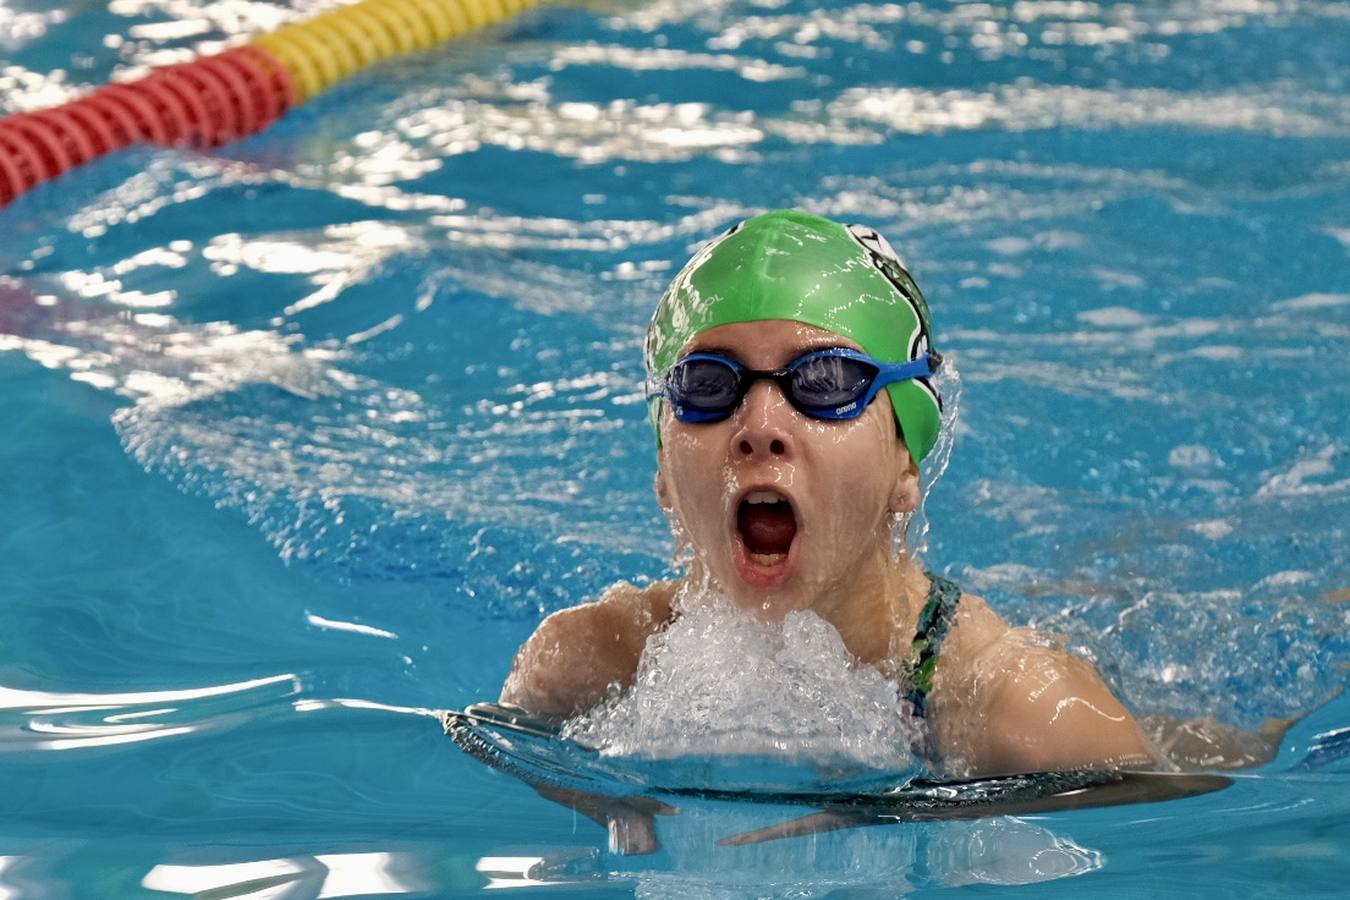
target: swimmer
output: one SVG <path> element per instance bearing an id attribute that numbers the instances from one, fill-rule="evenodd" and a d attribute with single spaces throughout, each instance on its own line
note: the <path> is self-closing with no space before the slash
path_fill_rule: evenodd
<path id="1" fill-rule="evenodd" d="M 520 649 L 500 699 L 539 715 L 567 718 L 586 711 L 631 684 L 647 641 L 679 616 L 677 593 L 686 585 L 712 584 L 748 615 L 772 620 L 807 609 L 835 627 L 857 666 L 872 666 L 891 679 L 925 726 L 929 767 L 952 778 L 1087 768 L 1153 768 L 1165 764 L 1157 745 L 1165 726 L 1148 735 L 1091 664 L 1004 620 L 981 598 L 930 572 L 893 540 L 893 527 L 921 504 L 919 466 L 934 447 L 941 427 L 941 402 L 934 377 L 940 366 L 924 296 L 886 240 L 874 231 L 787 209 L 750 218 L 701 248 L 673 281 L 655 310 L 645 344 L 651 420 L 658 450 L 657 497 L 693 551 L 683 578 L 642 587 L 619 583 L 597 601 L 549 616 Z M 605 824 L 640 830 L 652 810 L 544 791 Z M 1216 727 L 1186 733 L 1194 756 L 1222 766 L 1229 733 Z M 1244 745 L 1242 764 L 1269 752 Z"/>

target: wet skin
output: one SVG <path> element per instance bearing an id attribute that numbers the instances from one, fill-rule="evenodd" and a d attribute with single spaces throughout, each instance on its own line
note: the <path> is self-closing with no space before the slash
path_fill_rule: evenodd
<path id="1" fill-rule="evenodd" d="M 888 397 L 882 392 L 859 418 L 842 421 L 817 421 L 796 410 L 773 382 L 760 379 L 729 418 L 714 423 L 686 424 L 664 414 L 657 493 L 696 552 L 688 576 L 698 582 L 707 575 L 747 612 L 777 621 L 793 610 L 812 610 L 836 626 L 859 658 L 876 657 L 890 648 L 858 648 L 864 634 L 875 634 L 877 621 L 894 612 L 894 598 L 914 592 L 892 557 L 890 520 L 894 514 L 913 511 L 919 500 L 918 472 L 897 432 Z M 771 321 L 720 326 L 700 334 L 684 352 L 719 352 L 752 369 L 775 370 L 806 352 L 832 347 L 862 348 L 830 332 L 793 322 Z M 743 502 L 756 495 L 774 495 L 791 505 L 797 528 L 787 554 L 753 554 L 738 524 Z"/>
<path id="2" fill-rule="evenodd" d="M 777 621 L 793 610 L 810 610 L 835 627 L 855 660 L 896 678 L 907 666 L 914 626 L 930 585 L 918 562 L 892 550 L 890 520 L 915 508 L 920 498 L 918 472 L 899 436 L 885 391 L 857 419 L 839 422 L 815 421 L 794 408 L 773 381 L 759 380 L 730 418 L 714 423 L 686 424 L 663 412 L 657 496 L 694 551 L 686 578 L 639 588 L 625 583 L 614 586 L 597 602 L 555 613 L 521 648 L 500 699 L 542 715 L 571 716 L 630 686 L 646 641 L 679 614 L 673 600 L 680 585 L 711 583 L 749 614 Z M 964 595 L 935 672 L 928 711 L 935 769 L 957 778 L 1052 770 L 1153 767 L 1166 764 L 1093 667 L 1025 629 L 1011 628 L 978 597 Z M 813 349 L 858 346 L 827 331 L 793 322 L 771 321 L 720 326 L 702 333 L 682 352 L 719 351 L 751 369 L 772 370 Z M 755 553 L 744 526 L 745 502 L 771 495 L 790 504 L 795 529 L 786 552 Z M 621 848 L 637 853 L 655 846 L 649 812 L 627 803 L 610 806 L 580 797 L 571 805 L 633 841 Z"/>

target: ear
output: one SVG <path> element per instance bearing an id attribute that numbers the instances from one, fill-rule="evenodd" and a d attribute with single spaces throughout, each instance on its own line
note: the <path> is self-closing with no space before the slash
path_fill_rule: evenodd
<path id="1" fill-rule="evenodd" d="M 898 471 L 889 502 L 889 511 L 893 513 L 909 513 L 917 509 L 920 499 L 920 484 L 918 467 L 905 446 L 901 443 L 902 465 Z"/>

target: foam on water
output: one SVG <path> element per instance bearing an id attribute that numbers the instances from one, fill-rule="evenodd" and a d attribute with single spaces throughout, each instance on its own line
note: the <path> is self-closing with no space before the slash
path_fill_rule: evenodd
<path id="1" fill-rule="evenodd" d="M 856 665 L 835 628 L 811 612 L 792 612 L 780 622 L 762 622 L 736 608 L 724 595 L 694 587 L 677 601 L 683 613 L 668 629 L 649 640 L 631 689 L 568 723 L 564 733 L 573 740 L 599 749 L 602 755 L 671 758 L 689 755 L 726 754 L 895 771 L 912 769 L 915 763 L 909 749 L 922 734 L 894 683 L 872 667 Z"/>

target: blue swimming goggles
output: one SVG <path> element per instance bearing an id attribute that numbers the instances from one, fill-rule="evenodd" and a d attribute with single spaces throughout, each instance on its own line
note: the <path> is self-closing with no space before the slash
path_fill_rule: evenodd
<path id="1" fill-rule="evenodd" d="M 716 353 L 691 353 L 678 361 L 648 395 L 648 399 L 659 397 L 668 401 L 677 420 L 687 423 L 710 423 L 731 417 L 757 379 L 773 380 L 794 408 L 812 418 L 826 420 L 848 420 L 860 416 L 882 388 L 894 382 L 934 375 L 943 358 L 934 351 L 902 364 L 885 363 L 848 348 L 829 348 L 806 353 L 777 370 L 750 370 L 732 359 Z"/>

